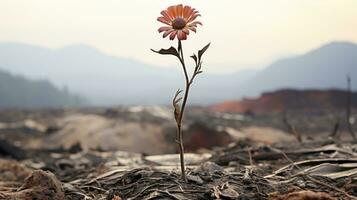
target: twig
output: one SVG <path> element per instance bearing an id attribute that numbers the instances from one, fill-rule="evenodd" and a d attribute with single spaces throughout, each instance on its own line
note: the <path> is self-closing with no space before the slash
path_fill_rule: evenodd
<path id="1" fill-rule="evenodd" d="M 336 138 L 338 136 L 338 132 L 340 125 L 340 121 L 341 120 L 337 119 L 333 127 L 333 129 L 330 135 L 331 138 Z"/>
<path id="2" fill-rule="evenodd" d="M 177 197 L 169 192 L 169 191 L 166 190 L 161 192 L 176 200 L 180 200 L 181 199 Z"/>
<path id="3" fill-rule="evenodd" d="M 250 166 L 253 166 L 253 164 L 254 166 L 251 152 L 251 148 L 248 148 L 247 152 L 248 150 L 249 160 Z"/>
<path id="4" fill-rule="evenodd" d="M 353 130 L 352 125 L 350 120 L 351 118 L 351 100 L 352 96 L 351 87 L 351 79 L 349 75 L 347 75 L 347 101 L 346 114 L 346 118 L 348 129 L 354 141 L 357 142 L 357 138 L 354 131 Z"/>
<path id="5" fill-rule="evenodd" d="M 283 123 L 288 127 L 288 131 L 294 135 L 294 136 L 298 141 L 299 142 L 301 143 L 302 142 L 302 138 L 301 134 L 297 131 L 295 125 L 290 123 L 287 117 L 287 116 L 286 112 L 283 117 Z"/>
<path id="6" fill-rule="evenodd" d="M 356 200 L 357 198 L 340 189 L 326 183 L 320 181 L 314 178 L 308 174 L 304 173 L 301 173 L 301 175 L 307 178 L 311 181 L 315 183 L 329 188 L 341 193 L 347 197 L 351 199 L 355 199 Z M 300 170 L 302 170 L 302 168 L 301 168 L 297 165 L 282 151 L 281 152 L 282 154 L 285 158 L 288 161 L 295 167 Z"/>

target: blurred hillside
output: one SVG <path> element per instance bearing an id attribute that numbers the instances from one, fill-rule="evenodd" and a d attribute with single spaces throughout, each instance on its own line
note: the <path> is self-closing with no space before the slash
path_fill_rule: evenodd
<path id="1" fill-rule="evenodd" d="M 175 90 L 183 87 L 182 80 L 183 76 L 180 68 L 160 68 L 129 59 L 111 56 L 87 45 L 73 45 L 58 49 L 52 49 L 17 43 L 0 43 L 0 66 L 10 72 L 23 75 L 32 79 L 45 79 L 50 81 L 58 87 L 68 86 L 70 90 L 86 97 L 94 105 L 144 105 L 165 104 L 169 103 Z M 228 100 L 257 96 L 267 91 L 272 91 L 284 88 L 307 89 L 344 89 L 346 85 L 346 74 L 350 75 L 352 79 L 352 88 L 357 88 L 357 49 L 357 45 L 346 42 L 333 42 L 301 55 L 277 61 L 260 71 L 250 70 L 227 74 L 213 74 L 205 73 L 196 80 L 197 84 L 193 85 L 190 101 L 191 104 L 212 104 Z"/>
<path id="2" fill-rule="evenodd" d="M 247 82 L 245 84 L 242 88 L 237 88 L 237 92 L 241 91 L 244 96 L 252 96 L 259 95 L 266 91 L 271 91 L 284 88 L 307 89 L 329 89 L 333 88 L 346 89 L 346 76 L 349 75 L 352 77 L 352 88 L 357 88 L 357 45 L 349 42 L 333 42 L 316 49 L 308 52 L 302 55 L 280 60 L 275 62 L 261 71 L 254 77 Z"/>
<path id="3" fill-rule="evenodd" d="M 77 106 L 85 103 L 85 101 L 82 97 L 75 95 L 71 94 L 66 88 L 62 89 L 58 89 L 51 83 L 49 81 L 43 80 L 36 81 L 27 79 L 22 76 L 16 76 L 1 70 L 0 71 L 0 107 L 23 107 L 21 108 L 47 107 Z"/>
<path id="4" fill-rule="evenodd" d="M 44 78 L 49 80 L 59 87 L 64 85 L 68 86 L 70 90 L 85 96 L 95 105 L 132 105 L 138 104 L 142 105 L 167 104 L 171 101 L 172 96 L 177 89 L 183 87 L 183 75 L 179 64 L 174 68 L 162 68 L 145 64 L 138 61 L 125 58 L 115 57 L 106 54 L 90 46 L 84 45 L 75 45 L 69 46 L 59 49 L 51 49 L 18 43 L 0 43 L 0 66 L 13 73 L 22 74 L 27 77 L 38 79 L 39 78 Z M 234 98 L 235 94 L 231 92 L 255 74 L 255 70 L 248 70 L 231 74 L 205 74 L 197 78 L 197 84 L 194 84 L 190 102 L 198 104 L 207 104 L 224 100 Z M 211 92 L 212 88 L 220 91 L 219 95 Z"/>

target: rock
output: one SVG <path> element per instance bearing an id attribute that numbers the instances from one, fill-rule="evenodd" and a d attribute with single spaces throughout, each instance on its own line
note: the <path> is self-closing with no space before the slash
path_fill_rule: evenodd
<path id="1" fill-rule="evenodd" d="M 28 129 L 37 131 L 43 133 L 45 133 L 47 131 L 47 127 L 46 126 L 35 121 L 31 119 L 26 119 L 23 123 L 23 127 Z"/>
<path id="2" fill-rule="evenodd" d="M 210 127 L 206 124 L 202 122 L 196 121 L 194 121 L 184 132 L 184 142 L 185 150 L 188 152 L 195 152 L 201 149 L 211 149 L 215 147 L 224 146 L 228 145 L 234 141 L 233 139 L 227 132 L 218 130 L 212 127 Z"/>
<path id="3" fill-rule="evenodd" d="M 276 193 L 274 193 L 270 194 L 268 200 L 337 200 L 326 193 L 321 192 L 305 191 L 299 191 L 297 192 L 292 192 L 288 194 L 284 195 L 279 195 Z"/>
<path id="4" fill-rule="evenodd" d="M 23 182 L 24 179 L 30 175 L 31 171 L 24 166 L 18 162 L 13 160 L 8 160 L 0 159 L 0 182 Z"/>
<path id="5" fill-rule="evenodd" d="M 112 199 L 113 200 L 122 200 L 122 198 L 120 198 L 120 197 L 115 195 Z"/>
<path id="6" fill-rule="evenodd" d="M 239 195 L 240 196 L 238 192 L 233 189 L 228 183 L 225 183 L 220 186 L 217 186 L 213 187 L 213 192 L 212 196 L 215 196 L 217 200 L 218 199 L 238 199 Z M 224 198 L 221 198 L 222 197 Z"/>
<path id="7" fill-rule="evenodd" d="M 241 140 L 247 140 L 247 139 L 252 141 L 267 144 L 272 144 L 280 142 L 292 142 L 296 141 L 296 138 L 292 135 L 287 132 L 281 130 L 276 128 L 268 127 L 253 126 L 249 126 L 249 127 L 242 128 L 241 130 L 233 129 L 235 128 L 228 127 L 225 129 L 232 137 L 233 138 L 238 141 Z"/>
<path id="8" fill-rule="evenodd" d="M 191 175 L 187 175 L 187 179 L 190 181 L 194 182 L 200 185 L 204 183 L 204 182 L 199 176 Z"/>
<path id="9" fill-rule="evenodd" d="M 220 192 L 220 196 L 232 199 L 237 199 L 239 197 L 239 193 L 234 190 L 234 189 L 231 188 L 227 188 L 225 189 Z"/>
<path id="10" fill-rule="evenodd" d="M 41 200 L 64 200 L 65 196 L 62 188 L 61 183 L 56 177 L 55 175 L 50 172 L 46 172 L 41 170 L 35 170 L 30 176 L 26 178 L 24 184 L 19 188 L 18 192 L 14 193 L 13 196 L 17 198 L 15 199 L 28 200 L 32 200 L 36 199 Z"/>
<path id="11" fill-rule="evenodd" d="M 218 171 L 218 172 L 222 172 L 224 169 L 224 168 L 220 166 L 213 162 L 207 161 L 209 162 L 206 162 L 200 165 L 196 170 L 198 172 L 202 172 L 206 173 L 211 174 Z"/>
<path id="12" fill-rule="evenodd" d="M 13 144 L 7 140 L 3 139 L 0 139 L 0 155 L 8 156 L 9 157 L 20 160 L 26 158 L 26 151 L 25 151 L 19 147 Z"/>

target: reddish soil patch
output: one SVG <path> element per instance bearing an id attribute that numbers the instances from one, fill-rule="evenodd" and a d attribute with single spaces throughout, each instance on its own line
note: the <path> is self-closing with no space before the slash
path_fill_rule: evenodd
<path id="1" fill-rule="evenodd" d="M 264 93 L 258 98 L 244 99 L 240 101 L 229 101 L 214 105 L 211 108 L 212 110 L 222 112 L 234 112 L 243 113 L 250 112 L 259 113 L 282 112 L 289 110 L 301 111 L 310 112 L 317 112 L 326 110 L 345 109 L 346 105 L 347 92 L 340 90 L 295 90 L 287 89 L 273 92 Z M 352 95 L 352 99 L 357 99 L 357 92 Z M 357 101 L 352 101 L 353 107 L 357 107 Z"/>

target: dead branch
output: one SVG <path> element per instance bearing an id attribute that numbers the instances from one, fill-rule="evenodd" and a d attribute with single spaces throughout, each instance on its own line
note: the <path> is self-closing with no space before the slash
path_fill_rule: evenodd
<path id="1" fill-rule="evenodd" d="M 291 123 L 288 119 L 286 112 L 283 117 L 283 122 L 286 126 L 288 129 L 289 133 L 293 134 L 297 140 L 297 141 L 301 143 L 302 142 L 302 138 L 301 134 L 297 131 L 295 125 Z"/>
<path id="2" fill-rule="evenodd" d="M 351 101 L 352 97 L 351 86 L 351 79 L 349 75 L 347 75 L 347 96 L 346 113 L 346 120 L 348 129 L 354 141 L 357 142 L 357 138 L 356 135 L 353 130 L 351 120 Z"/>

